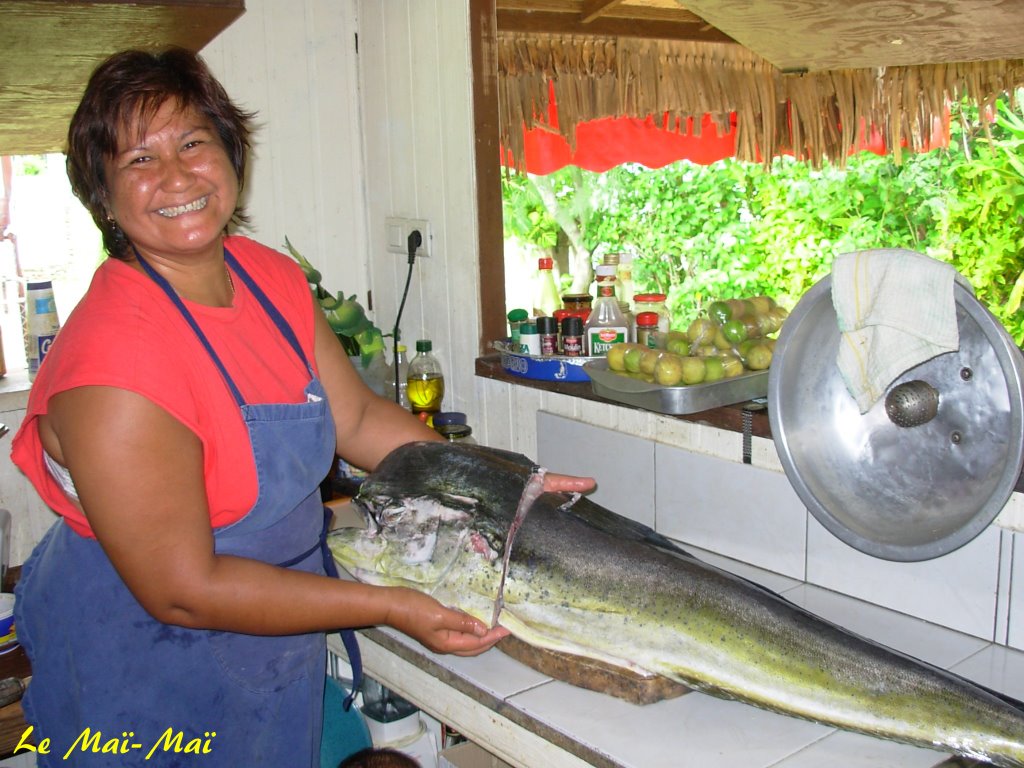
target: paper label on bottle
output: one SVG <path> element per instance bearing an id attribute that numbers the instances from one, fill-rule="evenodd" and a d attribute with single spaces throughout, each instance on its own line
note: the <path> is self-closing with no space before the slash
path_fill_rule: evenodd
<path id="1" fill-rule="evenodd" d="M 624 327 L 609 326 L 605 327 L 591 328 L 588 333 L 587 341 L 590 356 L 600 356 L 605 355 L 610 347 L 617 343 L 621 343 L 627 340 L 628 329 Z"/>

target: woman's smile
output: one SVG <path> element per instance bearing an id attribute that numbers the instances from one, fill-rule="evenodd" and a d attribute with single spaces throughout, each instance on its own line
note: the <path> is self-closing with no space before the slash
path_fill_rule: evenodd
<path id="1" fill-rule="evenodd" d="M 205 209 L 209 198 L 205 196 L 187 204 L 170 207 L 166 207 L 158 209 L 157 213 L 167 218 L 173 218 L 188 213 L 198 211 Z"/>
<path id="2" fill-rule="evenodd" d="M 167 100 L 148 121 L 126 126 L 120 136 L 118 153 L 106 163 L 110 187 L 109 213 L 139 252 L 154 259 L 181 262 L 220 252 L 221 237 L 236 208 L 239 191 L 239 182 L 220 137 L 207 118 L 190 108 L 182 109 L 175 100 Z"/>

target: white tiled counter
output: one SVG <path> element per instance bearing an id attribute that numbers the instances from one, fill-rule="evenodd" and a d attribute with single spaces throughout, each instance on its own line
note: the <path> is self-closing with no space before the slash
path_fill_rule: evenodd
<path id="1" fill-rule="evenodd" d="M 436 655 L 393 630 L 368 630 L 360 635 L 365 672 L 440 721 L 445 722 L 507 762 L 522 768 L 576 768 L 589 765 L 604 768 L 857 768 L 927 768 L 945 763 L 948 755 L 845 732 L 695 692 L 643 707 L 556 681 L 494 650 L 475 658 Z M 759 582 L 825 618 L 889 646 L 1019 698 L 1024 697 L 1024 652 L 1017 651 L 817 587 L 697 550 L 700 558 Z"/>

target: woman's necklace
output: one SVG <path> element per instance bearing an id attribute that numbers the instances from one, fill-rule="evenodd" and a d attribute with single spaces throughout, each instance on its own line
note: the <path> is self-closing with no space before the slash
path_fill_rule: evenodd
<path id="1" fill-rule="evenodd" d="M 230 295 L 233 300 L 235 296 L 235 285 L 230 270 L 225 262 L 224 268 L 230 290 Z"/>

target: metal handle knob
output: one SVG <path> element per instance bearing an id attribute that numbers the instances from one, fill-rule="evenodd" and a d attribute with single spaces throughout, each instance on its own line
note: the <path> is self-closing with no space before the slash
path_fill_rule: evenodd
<path id="1" fill-rule="evenodd" d="M 886 396 L 884 406 L 890 421 L 900 427 L 908 428 L 922 425 L 932 420 L 937 414 L 939 402 L 939 391 L 923 380 L 914 380 L 894 386 Z"/>

